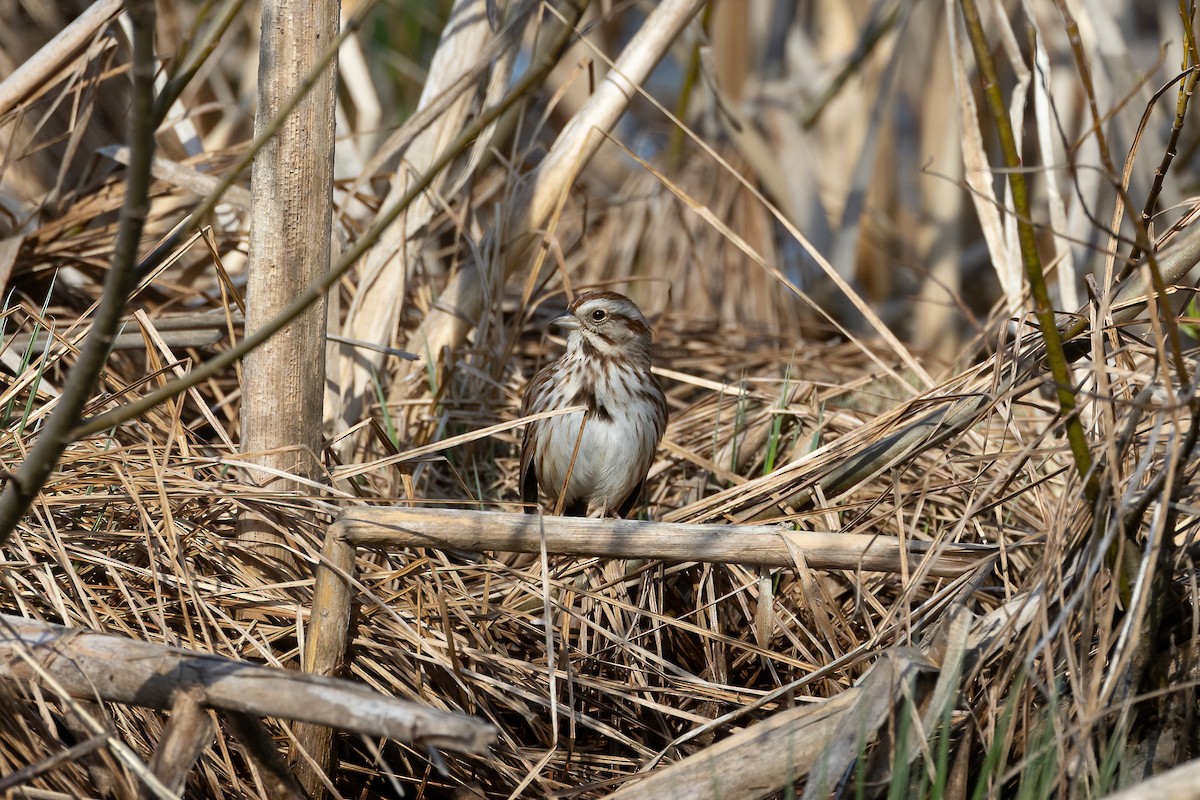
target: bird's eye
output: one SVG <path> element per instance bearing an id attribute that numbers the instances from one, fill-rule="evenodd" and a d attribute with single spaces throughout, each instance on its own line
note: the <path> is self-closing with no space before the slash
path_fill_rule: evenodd
<path id="1" fill-rule="evenodd" d="M 590 315 L 593 321 L 599 323 L 604 321 L 608 316 L 607 312 L 602 309 L 598 309 L 593 311 Z"/>

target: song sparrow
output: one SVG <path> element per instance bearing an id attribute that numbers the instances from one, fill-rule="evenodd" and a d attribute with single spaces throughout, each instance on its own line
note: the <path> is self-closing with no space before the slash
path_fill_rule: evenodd
<path id="1" fill-rule="evenodd" d="M 526 425 L 522 449 L 520 481 L 522 502 L 537 503 L 539 485 L 549 500 L 552 511 L 560 500 L 567 515 L 627 516 L 636 503 L 667 421 L 666 400 L 650 368 L 651 329 L 637 305 L 623 295 L 605 291 L 591 291 L 578 296 L 565 314 L 553 322 L 569 331 L 566 353 L 537 374 L 527 388 L 521 406 L 521 416 L 582 404 L 588 410 L 538 420 Z"/>

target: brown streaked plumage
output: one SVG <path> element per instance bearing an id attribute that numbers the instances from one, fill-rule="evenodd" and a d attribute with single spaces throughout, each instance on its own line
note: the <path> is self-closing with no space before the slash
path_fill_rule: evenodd
<path id="1" fill-rule="evenodd" d="M 588 410 L 548 418 L 527 424 L 523 440 L 520 480 L 522 502 L 537 503 L 540 488 L 553 511 L 561 498 L 565 513 L 625 517 L 633 510 L 667 423 L 666 399 L 651 372 L 650 349 L 652 332 L 638 306 L 622 294 L 594 290 L 577 296 L 565 315 L 553 321 L 569 330 L 566 353 L 541 370 L 528 385 L 520 408 L 522 416 L 581 404 Z"/>

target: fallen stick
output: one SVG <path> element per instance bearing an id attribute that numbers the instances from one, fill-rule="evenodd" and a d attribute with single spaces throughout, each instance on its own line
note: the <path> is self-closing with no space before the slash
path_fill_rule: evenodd
<path id="1" fill-rule="evenodd" d="M 345 510 L 328 533 L 359 547 L 429 547 L 452 550 L 539 553 L 543 536 L 548 554 L 686 562 L 695 561 L 783 568 L 794 567 L 801 556 L 810 568 L 898 573 L 924 568 L 929 576 L 954 578 L 975 569 L 995 555 L 997 549 L 983 545 L 935 544 L 926 541 L 826 532 L 800 532 L 776 526 L 742 526 L 648 522 L 629 520 L 579 518 L 435 508 L 358 507 Z"/>
<path id="2" fill-rule="evenodd" d="M 169 710 L 179 691 L 194 691 L 203 706 L 261 717 L 273 717 L 304 722 L 422 745 L 475 753 L 484 752 L 496 736 L 493 726 L 468 716 L 436 710 L 383 695 L 350 681 L 253 665 L 218 656 L 0 614 L 0 679 L 40 683 L 43 675 L 49 674 L 72 696 Z M 24 648 L 27 658 L 17 655 Z"/>

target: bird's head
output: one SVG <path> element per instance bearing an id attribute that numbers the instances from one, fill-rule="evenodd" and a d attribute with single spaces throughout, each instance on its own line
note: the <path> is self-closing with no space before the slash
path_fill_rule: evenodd
<path id="1" fill-rule="evenodd" d="M 621 355 L 648 357 L 652 334 L 648 323 L 641 311 L 633 301 L 621 294 L 605 291 L 590 291 L 580 295 L 570 304 L 567 313 L 555 319 L 553 323 L 569 331 L 569 342 L 605 356 L 614 357 Z"/>

